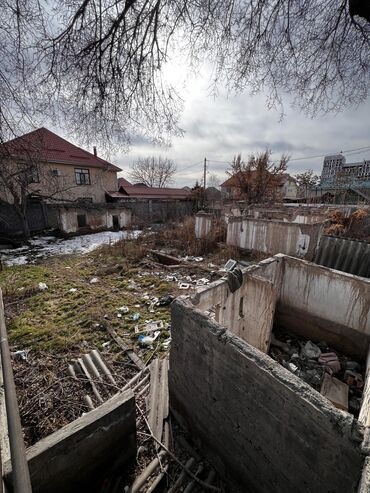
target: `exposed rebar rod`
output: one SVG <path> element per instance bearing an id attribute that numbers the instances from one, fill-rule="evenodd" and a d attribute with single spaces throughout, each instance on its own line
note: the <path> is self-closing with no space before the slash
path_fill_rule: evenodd
<path id="1" fill-rule="evenodd" d="M 14 493 L 31 493 L 32 489 L 23 436 L 19 412 L 11 360 L 4 314 L 4 308 L 1 288 L 0 291 L 0 345 L 5 395 L 5 402 L 8 422 L 10 450 L 12 467 L 13 489 Z"/>

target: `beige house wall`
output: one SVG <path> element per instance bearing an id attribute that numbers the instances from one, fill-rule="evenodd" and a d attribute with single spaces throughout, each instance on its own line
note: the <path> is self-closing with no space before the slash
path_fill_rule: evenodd
<path id="1" fill-rule="evenodd" d="M 29 193 L 36 193 L 48 198 L 59 201 L 73 201 L 84 198 L 91 199 L 93 203 L 105 203 L 105 191 L 117 191 L 117 172 L 89 166 L 76 164 L 76 165 L 60 163 L 43 163 L 36 166 L 38 169 L 39 182 L 30 184 L 28 187 Z M 82 169 L 89 169 L 90 179 L 90 185 L 77 185 L 75 177 L 75 169 Z M 8 190 L 0 186 L 0 198 L 11 204 L 13 200 Z M 59 170 L 59 176 L 53 175 L 53 170 Z"/>

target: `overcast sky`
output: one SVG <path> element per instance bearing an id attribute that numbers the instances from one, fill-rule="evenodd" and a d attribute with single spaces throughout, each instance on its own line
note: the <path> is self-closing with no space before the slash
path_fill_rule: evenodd
<path id="1" fill-rule="evenodd" d="M 289 154 L 292 159 L 296 158 L 320 155 L 370 146 L 370 100 L 358 108 L 351 108 L 344 112 L 311 119 L 291 108 L 287 97 L 284 106 L 285 116 L 281 122 L 281 110 L 267 110 L 265 97 L 261 94 L 256 96 L 245 94 L 232 97 L 221 91 L 216 99 L 210 94 L 207 70 L 201 70 L 201 75 L 190 78 L 183 84 L 184 71 L 176 70 L 177 78 L 174 82 L 184 101 L 184 109 L 181 119 L 181 128 L 185 131 L 184 136 L 174 138 L 171 147 L 167 149 L 159 148 L 142 139 L 137 139 L 128 154 L 117 155 L 111 160 L 125 171 L 119 175 L 127 177 L 130 164 L 140 156 L 162 155 L 173 159 L 177 166 L 174 186 L 192 186 L 196 180 L 202 180 L 203 158 L 209 160 L 209 175 L 217 174 L 221 182 L 227 178 L 225 171 L 235 154 L 241 153 L 246 159 L 250 153 L 263 151 L 267 148 L 272 151 L 272 157 L 276 159 L 283 153 Z M 304 170 L 311 169 L 320 174 L 323 159 L 319 157 L 300 161 L 290 161 L 287 171 L 293 174 Z M 345 153 L 348 163 L 370 158 L 370 149 L 356 153 Z M 215 163 L 220 160 L 226 163 Z"/>

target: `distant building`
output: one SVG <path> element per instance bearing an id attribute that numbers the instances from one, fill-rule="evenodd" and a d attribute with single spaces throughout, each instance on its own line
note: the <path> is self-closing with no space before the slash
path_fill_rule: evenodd
<path id="1" fill-rule="evenodd" d="M 297 199 L 298 191 L 298 187 L 296 181 L 292 176 L 287 173 L 286 173 L 282 175 L 281 186 L 280 184 L 281 195 L 283 199 L 284 200 L 288 201 Z"/>
<path id="2" fill-rule="evenodd" d="M 348 186 L 356 186 L 359 188 L 365 187 L 366 188 L 370 188 L 370 160 L 364 160 L 360 162 L 351 163 L 347 163 L 344 155 L 340 154 L 336 155 L 330 155 L 324 157 L 323 167 L 321 177 L 321 186 L 328 188 L 332 187 L 337 188 L 344 188 Z"/>
<path id="3" fill-rule="evenodd" d="M 238 173 L 234 175 L 229 177 L 226 181 L 222 183 L 220 187 L 221 189 L 222 198 L 227 199 L 236 199 L 240 198 L 241 194 L 241 189 L 240 185 L 242 173 L 240 170 Z"/>
<path id="4" fill-rule="evenodd" d="M 118 190 L 121 187 L 125 186 L 129 186 L 133 184 L 131 183 L 126 179 L 122 177 L 119 177 L 118 180 Z"/>
<path id="5" fill-rule="evenodd" d="M 238 172 L 238 173 L 230 177 L 224 182 L 221 185 L 221 191 L 223 199 L 238 199 L 242 196 L 241 185 L 242 170 Z M 298 188 L 295 179 L 287 173 L 284 173 L 281 177 L 280 191 L 281 199 L 284 200 L 294 200 L 297 198 L 297 194 Z M 251 172 L 254 176 L 255 171 Z"/>

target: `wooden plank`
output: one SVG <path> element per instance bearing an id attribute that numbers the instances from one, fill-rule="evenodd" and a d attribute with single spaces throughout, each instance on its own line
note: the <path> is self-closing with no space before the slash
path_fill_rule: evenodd
<path id="1" fill-rule="evenodd" d="M 151 429 L 154 433 L 154 427 L 156 422 L 157 404 L 158 397 L 159 375 L 159 360 L 155 359 L 150 366 L 150 388 L 148 402 L 148 409 L 149 411 L 148 422 Z"/>
<path id="2" fill-rule="evenodd" d="M 370 426 L 370 349 L 367 358 L 366 367 L 366 371 L 365 384 L 362 398 L 362 402 L 358 420 L 363 426 L 368 427 Z"/>
<path id="3" fill-rule="evenodd" d="M 113 339 L 134 363 L 140 370 L 144 369 L 145 365 L 144 363 L 129 346 L 127 346 L 123 340 L 116 332 L 113 328 L 107 326 L 106 329 L 107 331 Z"/>
<path id="4" fill-rule="evenodd" d="M 334 406 L 340 409 L 348 411 L 348 402 L 349 386 L 345 383 L 335 378 L 330 376 L 329 374 L 325 373 L 320 393 L 324 396 L 334 404 Z"/>

